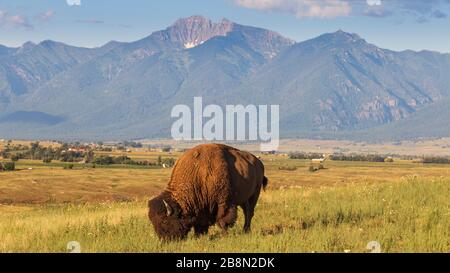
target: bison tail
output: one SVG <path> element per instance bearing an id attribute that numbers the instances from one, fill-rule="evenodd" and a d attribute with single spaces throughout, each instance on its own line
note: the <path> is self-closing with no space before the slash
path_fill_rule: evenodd
<path id="1" fill-rule="evenodd" d="M 267 190 L 266 189 L 268 185 L 268 178 L 266 177 L 264 177 L 262 182 L 263 190 Z"/>

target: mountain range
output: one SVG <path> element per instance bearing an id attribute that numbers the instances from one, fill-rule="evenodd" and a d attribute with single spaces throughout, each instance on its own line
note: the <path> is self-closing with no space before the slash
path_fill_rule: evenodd
<path id="1" fill-rule="evenodd" d="M 143 39 L 133 42 L 110 42 L 98 48 L 80 48 L 49 40 L 36 44 L 29 42 L 18 48 L 0 46 L 0 138 L 82 140 L 120 140 L 169 137 L 173 120 L 170 116 L 172 106 L 179 104 L 192 105 L 194 96 L 202 96 L 205 104 L 280 104 L 280 137 L 337 138 L 379 140 L 450 136 L 450 54 L 427 51 L 416 52 L 409 50 L 398 52 L 377 47 L 355 34 L 340 31 L 325 34 L 313 39 L 298 43 L 273 31 L 238 24 L 225 19 L 215 23 L 199 15 L 179 20 L 165 30 L 155 32 Z"/>

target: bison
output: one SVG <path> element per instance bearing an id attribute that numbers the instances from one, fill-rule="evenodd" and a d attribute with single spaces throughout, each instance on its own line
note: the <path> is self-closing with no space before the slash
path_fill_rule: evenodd
<path id="1" fill-rule="evenodd" d="M 148 202 L 149 209 L 148 216 L 155 229 L 156 234 L 163 240 L 174 240 L 185 239 L 192 227 L 196 236 L 206 234 L 210 226 L 217 224 L 226 233 L 227 229 L 235 224 L 237 217 L 237 205 L 243 209 L 245 218 L 244 231 L 249 233 L 254 210 L 260 194 L 261 188 L 265 189 L 269 181 L 264 175 L 264 167 L 261 161 L 252 154 L 222 144 L 204 144 L 191 149 L 179 158 L 174 167 L 167 189 L 158 196 Z"/>

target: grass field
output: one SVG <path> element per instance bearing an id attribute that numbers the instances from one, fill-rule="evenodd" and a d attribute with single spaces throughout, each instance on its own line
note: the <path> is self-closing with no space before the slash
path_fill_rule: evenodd
<path id="1" fill-rule="evenodd" d="M 379 241 L 382 252 L 448 252 L 449 248 L 448 196 L 450 179 L 427 180 L 411 178 L 403 181 L 377 185 L 357 184 L 339 188 L 295 189 L 269 191 L 263 194 L 254 220 L 252 234 L 241 233 L 242 214 L 237 224 L 230 232 L 228 236 L 222 236 L 217 229 L 213 229 L 207 236 L 196 238 L 191 234 L 187 241 L 171 243 L 160 243 L 145 216 L 146 212 L 145 202 L 50 206 L 4 208 L 0 217 L 0 252 L 65 252 L 68 241 L 79 241 L 83 252 L 338 252 L 367 252 L 366 245 L 372 241 Z"/>
<path id="2" fill-rule="evenodd" d="M 324 170 L 314 173 L 308 171 L 309 162 L 304 160 L 291 160 L 284 156 L 264 155 L 263 159 L 270 182 L 270 188 L 261 195 L 254 220 L 252 234 L 242 234 L 242 215 L 239 216 L 237 226 L 232 229 L 227 236 L 222 236 L 217 228 L 213 228 L 207 236 L 196 238 L 191 234 L 187 241 L 171 243 L 162 243 L 157 239 L 147 218 L 146 200 L 164 189 L 172 170 L 159 168 L 128 168 L 121 166 L 94 169 L 76 165 L 74 170 L 65 170 L 57 163 L 47 165 L 33 161 L 18 161 L 18 171 L 0 173 L 0 248 L 0 252 L 67 252 L 67 242 L 79 241 L 83 252 L 367 252 L 366 245 L 373 240 L 381 243 L 381 252 L 449 252 L 450 167 L 446 165 L 427 165 L 397 160 L 393 163 L 327 162 Z M 176 157 L 180 154 L 136 152 L 129 154 L 132 158 L 151 159 L 159 156 Z M 297 167 L 295 171 L 280 171 L 279 166 Z"/>

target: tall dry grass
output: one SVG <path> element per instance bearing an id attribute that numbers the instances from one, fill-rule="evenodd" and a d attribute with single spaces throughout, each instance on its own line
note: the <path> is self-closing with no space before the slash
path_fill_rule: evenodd
<path id="1" fill-rule="evenodd" d="M 392 183 L 372 184 L 360 183 L 343 187 L 305 188 L 268 191 L 262 194 L 256 213 L 251 234 L 242 234 L 242 215 L 227 236 L 221 236 L 217 228 L 212 228 L 208 235 L 196 239 L 191 233 L 187 241 L 168 243 L 161 243 L 156 237 L 146 217 L 145 202 L 119 203 L 108 203 L 92 205 L 66 205 L 19 207 L 0 207 L 0 252 L 65 252 L 68 241 L 80 241 L 82 252 L 367 252 L 366 246 L 371 241 L 378 241 L 381 245 L 381 252 L 449 252 L 449 219 L 450 179 L 420 179 L 415 176 Z"/>

